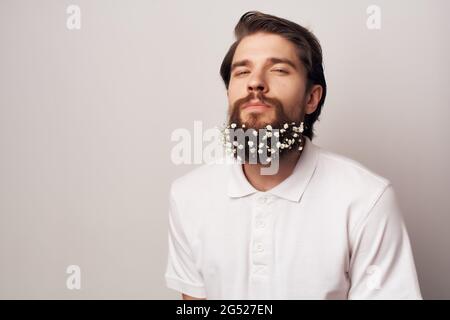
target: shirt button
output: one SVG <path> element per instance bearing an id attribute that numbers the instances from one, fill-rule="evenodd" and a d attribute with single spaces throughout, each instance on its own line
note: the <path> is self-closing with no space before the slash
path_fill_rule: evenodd
<path id="1" fill-rule="evenodd" d="M 265 269 L 265 265 L 254 265 L 253 270 L 252 272 L 256 274 L 264 270 Z"/>
<path id="2" fill-rule="evenodd" d="M 260 243 L 258 243 L 256 247 L 257 251 L 259 252 L 263 252 L 264 250 L 263 245 Z"/>
<path id="3" fill-rule="evenodd" d="M 257 220 L 257 228 L 261 229 L 265 227 L 265 225 L 266 225 L 264 221 L 259 220 L 258 222 Z"/>
<path id="4" fill-rule="evenodd" d="M 264 196 L 259 198 L 259 203 L 264 204 L 267 202 L 267 197 Z"/>

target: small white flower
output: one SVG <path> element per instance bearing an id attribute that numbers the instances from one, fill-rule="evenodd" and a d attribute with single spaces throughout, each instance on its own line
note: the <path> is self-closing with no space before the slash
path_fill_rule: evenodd
<path id="1" fill-rule="evenodd" d="M 279 148 L 280 148 L 281 144 L 279 141 L 276 143 L 276 147 Z"/>
<path id="2" fill-rule="evenodd" d="M 263 152 L 263 150 L 259 149 L 258 152 L 258 154 L 262 154 Z"/>
<path id="3" fill-rule="evenodd" d="M 259 145 L 259 148 L 262 148 L 264 145 L 265 144 L 261 142 Z"/>
<path id="4" fill-rule="evenodd" d="M 294 132 L 293 137 L 298 137 L 298 135 L 299 134 L 295 133 Z"/>
<path id="5" fill-rule="evenodd" d="M 242 144 L 239 144 L 238 147 L 238 149 L 242 150 L 244 147 Z"/>
<path id="6" fill-rule="evenodd" d="M 251 148 L 254 144 L 253 141 L 248 141 L 248 144 Z"/>
<path id="7" fill-rule="evenodd" d="M 303 132 L 304 130 L 304 124 L 305 123 L 301 122 L 300 127 L 300 132 Z"/>
<path id="8" fill-rule="evenodd" d="M 303 148 L 301 145 L 298 149 L 298 150 L 302 150 Z"/>
<path id="9" fill-rule="evenodd" d="M 234 124 L 233 122 L 231 125 L 231 129 L 232 127 L 234 129 L 236 126 L 235 122 Z"/>
<path id="10" fill-rule="evenodd" d="M 233 141 L 233 145 L 236 146 L 238 146 L 238 142 L 237 141 Z"/>
<path id="11" fill-rule="evenodd" d="M 279 131 L 275 132 L 272 134 L 276 137 L 279 137 L 279 132 L 277 132 Z"/>
<path id="12" fill-rule="evenodd" d="M 242 128 L 245 128 L 245 124 L 242 124 Z"/>
<path id="13" fill-rule="evenodd" d="M 251 148 L 250 151 L 251 153 L 255 153 L 256 149 L 255 148 Z"/>
<path id="14" fill-rule="evenodd" d="M 255 130 L 252 131 L 254 132 L 252 132 L 254 136 L 257 136 L 258 134 L 259 133 Z"/>
<path id="15" fill-rule="evenodd" d="M 272 126 L 271 125 L 267 125 L 266 128 L 268 130 L 272 130 Z"/>
<path id="16" fill-rule="evenodd" d="M 271 137 L 272 136 L 272 132 L 267 132 L 267 137 Z"/>
<path id="17" fill-rule="evenodd" d="M 280 129 L 280 132 L 283 133 L 285 132 L 285 129 Z"/>
<path id="18" fill-rule="evenodd" d="M 227 134 L 231 133 L 229 132 L 231 131 L 227 128 L 223 131 Z"/>
<path id="19" fill-rule="evenodd" d="M 267 162 L 271 162 L 272 158 L 271 160 L 271 157 L 268 157 L 267 160 Z"/>
<path id="20" fill-rule="evenodd" d="M 284 129 L 288 129 L 289 126 L 286 122 L 284 125 Z"/>

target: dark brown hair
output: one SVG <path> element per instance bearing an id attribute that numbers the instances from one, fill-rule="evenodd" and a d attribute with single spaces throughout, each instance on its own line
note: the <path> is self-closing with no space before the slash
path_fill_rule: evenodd
<path id="1" fill-rule="evenodd" d="M 297 48 L 300 61 L 304 66 L 307 72 L 307 78 L 306 93 L 310 90 L 313 85 L 317 84 L 322 86 L 323 90 L 322 96 L 315 111 L 310 114 L 305 114 L 304 126 L 305 130 L 303 134 L 312 140 L 314 136 L 313 129 L 313 125 L 318 118 L 325 100 L 327 88 L 323 67 L 322 49 L 318 40 L 308 29 L 298 24 L 285 19 L 255 11 L 249 11 L 242 16 L 236 26 L 234 31 L 236 40 L 231 46 L 223 59 L 220 69 L 220 74 L 225 84 L 226 89 L 228 90 L 230 80 L 231 66 L 235 51 L 241 40 L 246 36 L 259 32 L 263 32 L 277 34 L 292 42 Z"/>

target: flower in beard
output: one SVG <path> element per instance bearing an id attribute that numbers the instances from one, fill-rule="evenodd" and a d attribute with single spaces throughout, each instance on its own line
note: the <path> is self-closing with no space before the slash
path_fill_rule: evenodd
<path id="1" fill-rule="evenodd" d="M 246 128 L 245 124 L 241 124 L 240 128 L 236 123 L 232 122 L 222 128 L 222 139 L 226 152 L 234 156 L 239 161 L 253 164 L 257 163 L 262 164 L 267 164 L 286 153 L 297 150 L 302 151 L 304 144 L 304 138 L 303 134 L 304 128 L 304 123 L 286 122 L 279 126 L 275 127 L 269 124 L 264 127 L 259 129 L 251 128 Z"/>
<path id="2" fill-rule="evenodd" d="M 251 92 L 247 97 L 237 100 L 234 104 L 229 115 L 228 124 L 224 125 L 223 134 L 223 139 L 227 153 L 232 153 L 237 160 L 253 163 L 259 163 L 266 164 L 277 158 L 295 149 L 302 151 L 304 141 L 302 133 L 304 124 L 293 121 L 284 111 L 285 109 L 280 101 L 275 98 L 264 97 L 260 90 L 254 97 Z M 268 107 L 267 111 L 273 115 L 273 119 L 269 120 L 265 117 L 266 113 L 252 112 L 246 113 L 244 119 L 242 117 L 243 108 L 250 102 L 255 102 L 256 99 L 259 103 Z"/>

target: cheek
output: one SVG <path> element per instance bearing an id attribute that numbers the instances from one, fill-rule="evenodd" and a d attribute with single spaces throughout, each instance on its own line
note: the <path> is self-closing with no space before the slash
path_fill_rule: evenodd
<path id="1" fill-rule="evenodd" d="M 236 101 L 236 100 L 244 98 L 246 96 L 246 92 L 242 92 L 242 90 L 241 86 L 236 85 L 236 83 L 231 83 L 231 81 L 228 90 L 228 101 L 230 106 L 232 106 Z"/>
<path id="2" fill-rule="evenodd" d="M 299 83 L 286 83 L 278 82 L 277 85 L 272 86 L 272 92 L 273 96 L 280 100 L 283 104 L 285 113 L 289 115 L 294 118 L 297 118 L 300 114 L 304 96 L 303 94 L 304 90 Z"/>

